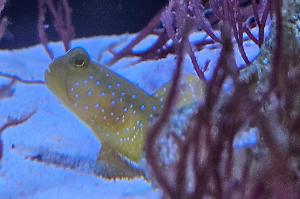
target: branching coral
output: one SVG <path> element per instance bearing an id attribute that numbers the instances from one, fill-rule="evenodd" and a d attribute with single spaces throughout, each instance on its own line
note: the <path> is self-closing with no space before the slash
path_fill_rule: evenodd
<path id="1" fill-rule="evenodd" d="M 2 73 L 1 72 L 0 76 L 5 77 L 11 79 L 10 83 L 3 85 L 0 86 L 0 100 L 7 98 L 12 97 L 14 93 L 14 88 L 13 88 L 16 82 L 16 81 L 20 81 L 24 83 L 43 83 L 41 82 L 32 82 L 24 80 L 18 77 Z M 1 137 L 3 132 L 8 128 L 15 126 L 16 126 L 25 122 L 29 119 L 31 118 L 31 116 L 35 113 L 34 111 L 26 115 L 21 117 L 17 119 L 15 118 L 8 118 L 6 122 L 1 126 L 0 127 L 0 160 L 2 159 L 3 153 L 3 142 Z M 5 17 L 1 19 L 0 26 L 0 39 L 2 38 L 5 32 L 7 24 L 8 24 L 8 21 Z M 0 0 L 0 15 L 5 6 L 6 0 Z"/>
<path id="2" fill-rule="evenodd" d="M 7 24 L 8 26 L 8 21 L 6 17 L 3 17 L 0 22 L 0 39 L 3 37 L 6 30 Z M 0 3 L 0 16 L 1 14 L 1 13 L 3 10 L 5 6 L 6 0 L 1 0 Z"/>
<path id="3" fill-rule="evenodd" d="M 15 118 L 8 118 L 6 122 L 1 126 L 0 127 L 0 160 L 2 159 L 3 153 L 3 143 L 1 137 L 2 133 L 8 128 L 15 126 L 16 126 L 25 122 L 29 119 L 31 118 L 31 116 L 36 112 L 32 112 L 27 115 L 21 117 L 17 119 Z M 12 79 L 10 83 L 6 85 L 1 86 L 0 89 L 0 100 L 4 98 L 10 97 L 13 95 L 14 91 L 13 87 L 16 81 L 15 79 Z"/>
<path id="4" fill-rule="evenodd" d="M 8 74 L 9 73 L 0 72 L 0 77 L 8 78 L 14 80 L 12 81 L 16 81 L 26 84 L 45 84 L 45 82 L 41 80 L 27 80 L 20 77 L 16 75 Z"/>
<path id="5" fill-rule="evenodd" d="M 204 73 L 209 64 L 209 60 L 203 67 L 200 67 L 195 56 L 195 52 L 199 51 L 208 45 L 216 43 L 222 43 L 220 38 L 215 33 L 213 28 L 217 28 L 227 20 L 229 25 L 233 32 L 234 37 L 242 57 L 248 66 L 251 62 L 246 55 L 243 44 L 245 40 L 242 33 L 246 33 L 250 39 L 254 41 L 258 46 L 262 45 L 264 38 L 264 30 L 267 19 L 270 13 L 270 1 L 266 0 L 257 1 L 219 0 L 205 0 L 201 1 L 193 0 L 182 1 L 176 0 L 170 0 L 168 6 L 156 15 L 142 31 L 137 35 L 135 39 L 124 48 L 118 52 L 112 52 L 114 55 L 108 64 L 111 65 L 123 58 L 133 56 L 138 57 L 139 61 L 150 60 L 155 60 L 163 58 L 170 54 L 174 54 L 176 44 L 182 39 L 183 31 L 183 25 L 187 19 L 191 21 L 193 29 L 192 32 L 197 32 L 201 30 L 205 31 L 209 35 L 207 39 L 187 43 L 187 52 L 199 77 L 204 80 Z M 141 52 L 134 51 L 134 47 L 151 34 L 156 35 L 158 37 L 153 45 L 145 51 Z M 257 24 L 259 33 L 257 38 L 252 34 L 250 28 Z M 161 29 L 157 27 L 162 26 Z"/>
<path id="6" fill-rule="evenodd" d="M 68 4 L 68 0 L 60 0 L 57 2 L 53 0 L 39 0 L 38 5 L 39 9 L 38 26 L 38 31 L 40 40 L 44 47 L 50 58 L 53 59 L 53 55 L 47 44 L 48 40 L 47 35 L 45 31 L 45 24 L 46 12 L 48 11 L 50 12 L 55 29 L 59 35 L 63 43 L 65 50 L 66 51 L 70 49 L 70 41 L 74 38 L 75 34 L 74 28 L 72 24 L 71 15 L 71 10 Z"/>
<path id="7" fill-rule="evenodd" d="M 183 26 L 184 33 L 178 45 L 181 50 L 177 50 L 177 68 L 174 74 L 174 82 L 166 104 L 165 111 L 157 122 L 149 131 L 146 146 L 146 157 L 154 180 L 162 190 L 166 198 L 282 198 L 299 198 L 299 128 L 300 116 L 299 99 L 300 94 L 299 79 L 299 42 L 296 37 L 300 6 L 299 1 L 291 0 L 285 1 L 282 6 L 282 1 L 276 0 L 272 5 L 274 16 L 275 34 L 263 48 L 264 53 L 249 67 L 262 64 L 261 59 L 271 69 L 270 73 L 266 72 L 262 76 L 257 72 L 250 75 L 248 81 L 240 80 L 240 71 L 236 69 L 232 50 L 230 17 L 227 17 L 222 26 L 222 47 L 221 54 L 211 80 L 207 81 L 205 101 L 190 119 L 185 135 L 185 139 L 179 140 L 177 144 L 179 148 L 177 161 L 171 166 L 162 164 L 157 154 L 159 153 L 158 146 L 160 135 L 164 133 L 164 126 L 168 122 L 172 106 L 172 102 L 176 96 L 176 83 L 180 77 L 180 61 L 187 50 L 187 27 Z M 242 131 L 250 127 L 258 129 L 260 140 L 256 149 L 246 149 L 238 151 L 233 150 L 232 146 L 234 138 Z M 223 85 L 228 78 L 233 80 L 233 92 L 229 94 L 224 93 Z M 266 89 L 256 90 L 262 83 Z M 259 81 L 262 78 L 267 78 L 266 82 Z M 228 10 L 223 14 L 229 16 Z"/>
<path id="8" fill-rule="evenodd" d="M 32 112 L 19 118 L 8 118 L 6 122 L 1 126 L 0 127 L 0 159 L 2 159 L 3 153 L 3 145 L 1 137 L 2 133 L 7 129 L 11 127 L 13 127 L 21 124 L 26 122 L 28 120 L 34 115 L 35 111 Z"/>

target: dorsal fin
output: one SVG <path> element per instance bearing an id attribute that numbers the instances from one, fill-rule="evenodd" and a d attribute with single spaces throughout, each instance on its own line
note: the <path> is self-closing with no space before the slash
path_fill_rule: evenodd
<path id="1" fill-rule="evenodd" d="M 185 106 L 195 102 L 203 101 L 204 97 L 205 89 L 204 82 L 197 77 L 197 76 L 190 74 L 186 74 L 184 75 L 183 75 L 180 81 L 179 90 L 179 95 L 176 104 L 175 109 L 179 109 Z M 171 81 L 167 83 L 157 91 L 154 95 L 154 97 L 158 98 L 162 104 L 164 103 L 166 99 L 170 89 L 172 82 L 173 81 Z"/>

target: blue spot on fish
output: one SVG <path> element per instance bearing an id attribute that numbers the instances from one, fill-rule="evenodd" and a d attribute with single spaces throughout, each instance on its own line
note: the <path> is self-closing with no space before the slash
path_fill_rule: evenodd
<path id="1" fill-rule="evenodd" d="M 92 91 L 90 90 L 87 91 L 87 96 L 92 96 Z"/>
<path id="2" fill-rule="evenodd" d="M 143 111 L 146 110 L 146 106 L 145 105 L 141 105 L 140 109 Z"/>

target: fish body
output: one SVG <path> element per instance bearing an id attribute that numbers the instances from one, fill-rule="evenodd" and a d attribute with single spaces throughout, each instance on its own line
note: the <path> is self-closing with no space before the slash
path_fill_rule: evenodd
<path id="1" fill-rule="evenodd" d="M 101 142 L 102 146 L 101 153 L 98 159 L 106 164 L 106 170 L 103 176 L 112 177 L 131 177 L 141 175 L 141 172 L 133 168 L 125 159 L 133 163 L 138 163 L 141 159 L 145 136 L 150 120 L 159 114 L 162 108 L 164 100 L 162 97 L 167 90 L 167 86 L 161 89 L 156 96 L 152 96 L 129 81 L 106 67 L 93 62 L 85 50 L 81 48 L 74 48 L 61 57 L 58 58 L 51 63 L 45 74 L 46 83 L 49 89 L 55 93 L 67 107 L 89 126 Z"/>

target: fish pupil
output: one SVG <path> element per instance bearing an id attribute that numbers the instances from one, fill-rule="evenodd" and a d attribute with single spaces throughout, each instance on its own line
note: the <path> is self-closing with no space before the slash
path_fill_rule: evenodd
<path id="1" fill-rule="evenodd" d="M 84 64 L 85 60 L 80 58 L 76 58 L 78 59 L 75 59 L 75 65 L 78 66 L 82 67 Z"/>
<path id="2" fill-rule="evenodd" d="M 86 61 L 86 59 L 82 56 L 76 56 L 75 58 L 74 56 L 73 62 L 75 66 L 75 67 L 80 68 L 81 68 L 85 65 Z"/>

